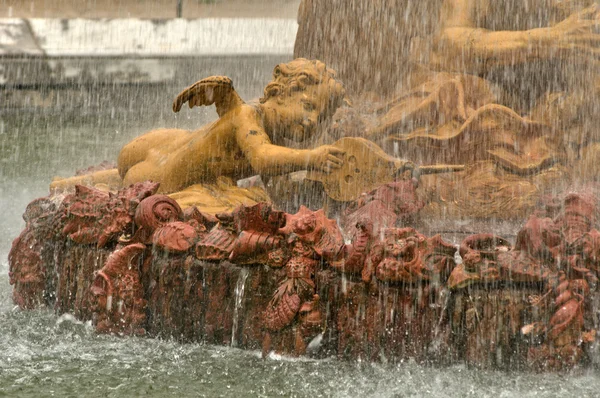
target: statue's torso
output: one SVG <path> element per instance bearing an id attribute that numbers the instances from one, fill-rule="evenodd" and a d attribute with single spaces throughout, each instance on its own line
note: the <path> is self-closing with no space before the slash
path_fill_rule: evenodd
<path id="1" fill-rule="evenodd" d="M 156 130 L 139 137 L 128 145 L 135 146 L 137 141 L 139 147 L 149 146 L 142 162 L 135 164 L 126 174 L 124 181 L 128 183 L 134 182 L 139 179 L 151 179 L 161 182 L 161 190 L 165 192 L 171 192 L 179 190 L 193 184 L 212 181 L 221 176 L 230 177 L 236 179 L 247 177 L 250 173 L 250 166 L 237 144 L 235 125 L 227 120 L 220 119 L 196 131 L 176 130 Z"/>
<path id="2" fill-rule="evenodd" d="M 213 179 L 220 176 L 225 176 L 234 178 L 242 178 L 247 177 L 249 165 L 237 143 L 236 136 L 236 127 L 226 120 L 221 119 L 204 127 L 199 130 L 191 132 L 188 143 L 172 154 L 172 166 L 185 168 L 190 180 L 197 182 Z"/>

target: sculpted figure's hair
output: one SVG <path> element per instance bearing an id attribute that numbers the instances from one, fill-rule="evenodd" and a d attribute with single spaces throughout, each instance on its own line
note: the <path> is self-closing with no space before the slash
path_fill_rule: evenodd
<path id="1" fill-rule="evenodd" d="M 320 61 L 316 60 L 309 60 L 302 58 L 298 58 L 288 63 L 276 65 L 273 74 L 273 81 L 266 86 L 264 92 L 264 96 L 260 99 L 260 103 L 264 103 L 269 99 L 273 97 L 277 97 L 281 100 L 294 92 L 305 90 L 309 85 L 319 85 L 329 94 L 329 103 L 328 110 L 334 110 L 342 105 L 345 97 L 345 91 L 341 83 L 335 80 L 335 71 L 326 67 L 326 65 Z"/>

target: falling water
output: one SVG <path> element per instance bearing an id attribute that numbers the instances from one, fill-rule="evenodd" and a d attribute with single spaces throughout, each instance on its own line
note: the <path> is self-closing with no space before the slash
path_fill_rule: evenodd
<path id="1" fill-rule="evenodd" d="M 236 88 L 245 100 L 260 96 L 275 64 L 289 60 L 291 55 L 248 56 L 241 50 L 234 56 L 205 56 L 201 58 L 169 60 L 137 59 L 132 64 L 154 79 L 174 75 L 170 84 L 120 84 L 102 78 L 104 71 L 125 64 L 110 59 L 110 68 L 102 58 L 70 58 L 53 60 L 50 53 L 11 63 L 0 55 L 0 70 L 17 66 L 21 80 L 10 81 L 17 89 L 6 88 L 0 73 L 0 98 L 8 94 L 0 106 L 0 213 L 3 224 L 0 235 L 0 396 L 76 396 L 100 394 L 110 396 L 371 396 L 517 396 L 538 397 L 597 396 L 600 389 L 596 358 L 596 367 L 565 374 L 534 374 L 516 371 L 503 372 L 470 368 L 460 364 L 439 368 L 421 365 L 410 359 L 397 363 L 348 362 L 330 358 L 323 360 L 271 357 L 263 362 L 258 352 L 151 338 L 138 339 L 96 334 L 92 326 L 78 321 L 69 313 L 59 317 L 50 309 L 20 311 L 12 305 L 6 258 L 11 242 L 25 226 L 20 216 L 28 202 L 47 193 L 48 182 L 56 175 L 69 176 L 77 169 L 113 159 L 123 145 L 142 133 L 158 127 L 196 128 L 216 118 L 213 110 L 202 109 L 177 116 L 171 114 L 169 100 L 182 88 L 201 78 L 211 75 L 226 75 L 234 79 Z M 363 26 L 361 36 L 369 39 L 368 52 L 358 48 L 354 35 L 330 35 L 336 46 L 323 45 L 323 40 L 309 40 L 330 52 L 340 48 L 350 70 L 363 69 L 365 76 L 357 73 L 346 81 L 347 87 L 372 84 L 366 77 L 376 76 L 375 82 L 390 90 L 403 88 L 404 55 L 415 36 L 433 28 L 427 24 L 433 1 L 409 2 L 398 18 L 390 12 L 390 24 L 375 24 L 378 35 L 369 36 L 366 32 L 371 26 Z M 242 267 L 236 281 L 231 346 L 235 347 L 240 339 L 240 321 L 249 269 Z M 45 17 L 65 18 L 49 24 L 41 19 L 27 27 L 15 19 L 10 27 L 25 26 L 26 30 L 68 27 L 72 16 L 97 18 L 76 2 L 76 9 L 69 15 L 53 13 Z M 156 18 L 155 10 L 161 9 L 161 18 L 171 18 L 177 1 L 164 8 L 162 0 L 150 0 L 146 2 L 129 2 L 145 9 L 144 18 Z M 263 3 L 259 16 L 281 18 L 274 1 L 234 0 L 239 7 L 249 8 L 251 3 Z M 395 38 L 406 36 L 406 40 L 396 40 L 397 50 L 372 45 L 390 29 Z M 226 0 L 184 1 L 183 18 L 197 18 L 189 11 L 198 4 L 226 4 Z M 247 37 L 253 44 L 274 37 L 280 42 L 283 32 L 265 34 L 253 32 L 258 38 Z M 234 42 L 210 37 L 216 32 L 202 32 L 209 49 L 219 42 L 229 45 Z M 382 53 L 393 54 L 391 66 L 380 62 L 380 72 L 369 59 L 378 60 Z M 45 40 L 62 45 L 69 51 L 76 42 L 60 41 L 60 36 L 46 35 Z M 98 77 L 89 88 L 83 79 L 72 78 L 80 71 Z M 18 1 L 1 16 L 20 18 Z M 81 36 L 87 42 L 100 40 L 109 45 L 114 44 L 111 37 Z M 531 1 L 497 0 L 495 7 L 513 3 L 530 7 Z M 239 36 L 241 26 L 234 23 L 220 33 Z M 71 24 L 89 32 L 97 23 L 81 21 Z M 159 23 L 139 21 L 131 25 L 163 29 Z M 356 313 L 356 324 L 364 323 L 365 308 L 362 304 Z M 323 338 L 323 332 L 314 338 L 307 349 L 317 349 Z M 327 0 L 320 4 L 355 4 L 355 0 Z M 91 2 L 101 9 L 106 0 L 83 0 L 89 10 Z M 48 83 L 46 73 L 66 79 L 55 81 L 56 87 Z M 524 20 L 512 11 L 503 22 Z M 298 0 L 280 0 L 289 8 L 297 8 Z M 346 294 L 349 282 L 344 274 L 341 292 L 335 294 Z M 24 2 L 31 12 L 43 2 Z M 353 9 L 346 17 L 361 17 L 360 9 Z M 393 154 L 402 158 L 401 148 L 394 143 Z M 498 234 L 499 220 L 487 225 Z M 362 3 L 377 6 L 387 2 L 366 0 Z M 126 39 L 139 40 L 145 48 L 144 34 Z M 176 44 L 193 46 L 188 37 Z M 471 220 L 465 219 L 464 226 L 476 230 Z M 299 205 L 300 197 L 290 197 L 289 201 Z M 353 25 L 347 18 L 342 18 L 344 25 Z M 447 297 L 442 302 L 445 309 L 450 301 Z M 121 1 L 119 7 L 127 7 L 127 1 Z M 535 16 L 545 13 L 541 6 Z M 85 92 L 79 97 L 69 92 Z M 579 79 L 590 78 L 581 72 Z M 173 41 L 162 44 L 170 48 Z"/>
<path id="2" fill-rule="evenodd" d="M 233 315 L 233 320 L 231 340 L 231 346 L 236 347 L 238 343 L 237 340 L 237 334 L 239 325 L 239 314 L 243 304 L 244 294 L 246 281 L 248 277 L 249 273 L 249 268 L 242 267 L 240 271 L 236 285 L 235 290 L 235 305 Z"/>

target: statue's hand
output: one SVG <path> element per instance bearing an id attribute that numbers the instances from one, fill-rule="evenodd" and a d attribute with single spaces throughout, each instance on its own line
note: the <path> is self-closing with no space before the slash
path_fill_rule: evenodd
<path id="1" fill-rule="evenodd" d="M 344 150 L 330 145 L 324 145 L 309 151 L 308 164 L 309 170 L 314 170 L 328 173 L 334 169 L 339 169 L 343 163 L 342 155 L 346 152 Z"/>

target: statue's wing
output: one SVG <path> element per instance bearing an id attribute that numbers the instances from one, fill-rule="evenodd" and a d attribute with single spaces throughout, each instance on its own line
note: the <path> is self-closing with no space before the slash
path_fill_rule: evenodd
<path id="1" fill-rule="evenodd" d="M 208 106 L 214 104 L 220 117 L 230 110 L 245 103 L 236 92 L 231 79 L 224 76 L 211 76 L 195 83 L 181 92 L 176 98 L 173 103 L 173 111 L 178 112 L 184 103 L 188 102 L 189 107 L 200 106 Z"/>

